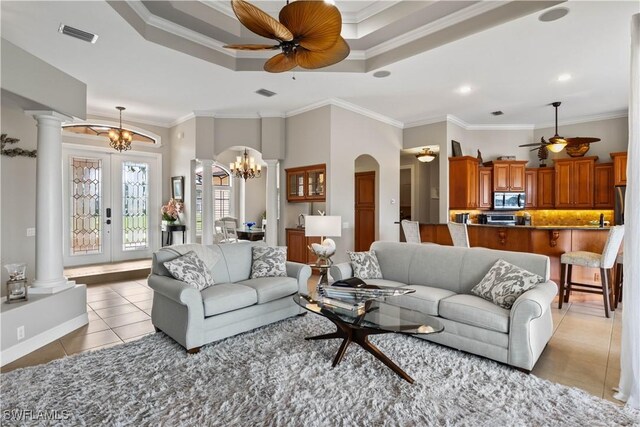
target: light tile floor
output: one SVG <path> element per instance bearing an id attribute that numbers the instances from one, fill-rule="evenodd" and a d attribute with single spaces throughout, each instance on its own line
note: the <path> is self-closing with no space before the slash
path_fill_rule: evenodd
<path id="1" fill-rule="evenodd" d="M 621 307 L 608 319 L 604 317 L 601 295 L 576 294 L 571 296 L 571 302 L 564 305 L 562 310 L 557 309 L 557 300 L 551 307 L 554 324 L 554 333 L 533 371 L 533 375 L 559 383 L 580 388 L 592 394 L 618 403 L 613 397 L 612 387 L 618 384 L 620 363 Z M 152 292 L 146 284 L 146 279 L 89 286 L 87 292 L 89 324 L 44 347 L 3 367 L 2 372 L 43 363 L 70 355 L 117 345 L 137 339 L 154 332 L 150 317 L 152 302 Z M 318 277 L 312 277 L 309 281 L 310 290 L 315 286 Z"/>

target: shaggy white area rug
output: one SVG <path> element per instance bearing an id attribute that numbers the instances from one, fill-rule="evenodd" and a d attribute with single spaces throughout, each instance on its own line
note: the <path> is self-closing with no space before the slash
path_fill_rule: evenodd
<path id="1" fill-rule="evenodd" d="M 56 423 L 60 425 L 118 425 L 323 426 L 557 426 L 586 426 L 633 425 L 640 422 L 639 416 L 580 390 L 552 383 L 493 362 L 408 336 L 392 334 L 372 337 L 372 341 L 417 381 L 411 386 L 358 346 L 352 345 L 339 366 L 331 370 L 331 362 L 341 341 L 305 341 L 303 337 L 332 331 L 335 327 L 326 319 L 310 314 L 290 319 L 206 346 L 196 355 L 187 355 L 182 347 L 160 332 L 133 342 L 3 374 L 0 405 L 3 413 L 19 408 L 37 411 L 64 411 L 70 418 Z M 49 423 L 40 421 L 14 424 L 36 425 Z M 5 418 L 1 425 L 13 424 Z"/>

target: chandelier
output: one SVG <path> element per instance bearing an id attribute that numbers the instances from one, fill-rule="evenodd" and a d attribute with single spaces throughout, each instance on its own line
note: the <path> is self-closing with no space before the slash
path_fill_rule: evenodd
<path id="1" fill-rule="evenodd" d="M 120 124 L 118 129 L 113 128 L 109 130 L 108 135 L 110 142 L 110 146 L 116 150 L 120 152 L 125 151 L 131 149 L 132 136 L 131 132 L 127 131 L 122 128 L 122 111 L 125 110 L 125 107 L 117 106 L 116 109 L 120 111 Z"/>
<path id="2" fill-rule="evenodd" d="M 245 150 L 243 156 L 236 156 L 236 162 L 230 164 L 230 168 L 232 175 L 238 178 L 242 178 L 245 180 L 252 178 L 260 177 L 261 173 L 261 164 L 255 164 L 254 158 L 249 156 L 246 149 Z"/>

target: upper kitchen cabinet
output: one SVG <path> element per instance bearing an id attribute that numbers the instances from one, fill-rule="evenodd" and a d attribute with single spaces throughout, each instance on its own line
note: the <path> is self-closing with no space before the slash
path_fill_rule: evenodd
<path id="1" fill-rule="evenodd" d="M 479 167 L 479 180 L 478 209 L 491 209 L 493 203 L 492 190 L 493 186 L 492 171 L 492 167 Z"/>
<path id="2" fill-rule="evenodd" d="M 613 159 L 614 179 L 614 186 L 622 186 L 627 185 L 627 152 L 617 152 L 615 153 L 610 153 L 611 158 Z"/>
<path id="3" fill-rule="evenodd" d="M 592 157 L 588 157 L 561 159 L 555 159 L 555 208 L 594 208 L 594 202 L 595 161 L 598 159 L 597 155 Z"/>
<path id="4" fill-rule="evenodd" d="M 594 196 L 594 208 L 610 209 L 614 209 L 615 200 L 614 199 L 614 167 L 613 163 L 600 163 L 595 165 L 594 172 L 594 185 L 595 189 Z"/>
<path id="5" fill-rule="evenodd" d="M 450 209 L 478 209 L 478 193 L 479 165 L 477 157 L 467 156 L 453 157 L 449 158 L 449 201 Z"/>
<path id="6" fill-rule="evenodd" d="M 536 190 L 537 196 L 537 209 L 550 209 L 554 208 L 555 178 L 555 169 L 552 167 L 542 167 L 537 169 L 537 186 Z"/>
<path id="7" fill-rule="evenodd" d="M 538 169 L 536 168 L 527 168 L 525 171 L 525 208 L 529 209 L 536 208 L 538 200 L 537 201 Z"/>
<path id="8" fill-rule="evenodd" d="M 322 201 L 326 201 L 326 164 L 316 165 L 292 168 L 286 169 L 287 197 L 287 202 L 299 202 Z"/>
<path id="9" fill-rule="evenodd" d="M 500 191 L 525 192 L 525 167 L 528 162 L 526 161 L 513 161 L 497 161 L 489 162 L 485 165 L 489 165 L 493 167 L 493 191 Z"/>

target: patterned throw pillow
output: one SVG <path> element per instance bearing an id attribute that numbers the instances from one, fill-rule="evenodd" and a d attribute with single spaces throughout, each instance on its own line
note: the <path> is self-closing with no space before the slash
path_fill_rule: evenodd
<path id="1" fill-rule="evenodd" d="M 164 265 L 173 277 L 184 282 L 200 291 L 213 285 L 214 282 L 210 272 L 207 268 L 202 260 L 192 251 L 190 251 L 185 254 L 173 260 L 163 263 Z"/>
<path id="2" fill-rule="evenodd" d="M 355 277 L 362 279 L 383 279 L 382 273 L 374 250 L 361 252 L 356 252 L 346 251 L 350 259 L 353 271 Z"/>
<path id="3" fill-rule="evenodd" d="M 510 309 L 516 300 L 520 295 L 544 281 L 542 277 L 500 259 L 495 263 L 484 277 L 470 292 L 505 309 Z"/>
<path id="4" fill-rule="evenodd" d="M 252 262 L 250 278 L 273 277 L 287 277 L 286 266 L 287 247 L 254 246 L 252 249 Z"/>

